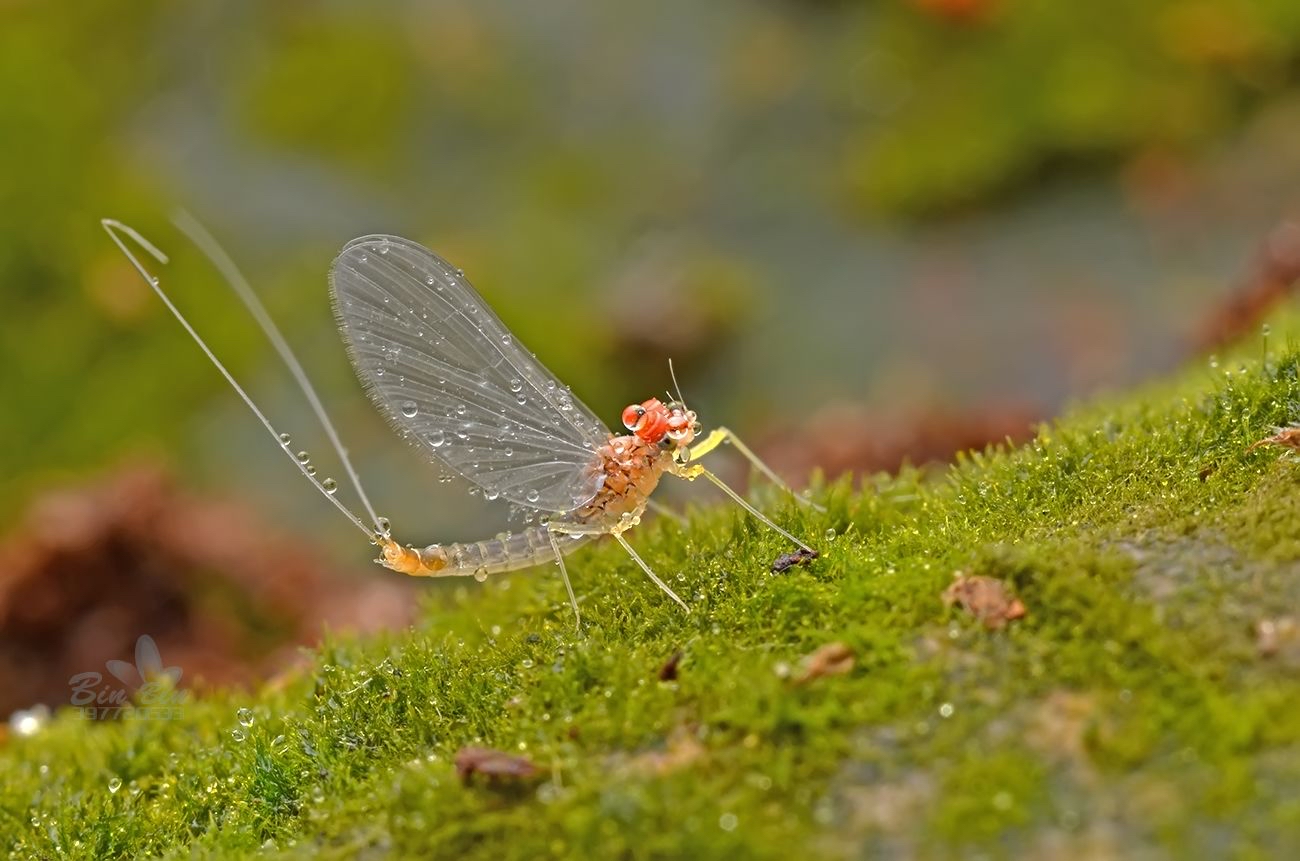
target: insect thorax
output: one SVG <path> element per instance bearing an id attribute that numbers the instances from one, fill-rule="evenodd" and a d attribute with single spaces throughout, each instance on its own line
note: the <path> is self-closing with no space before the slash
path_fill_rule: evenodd
<path id="1" fill-rule="evenodd" d="M 672 450 L 658 444 L 646 442 L 635 435 L 613 436 L 608 443 L 596 451 L 602 476 L 601 486 L 594 498 L 565 519 L 587 525 L 614 525 L 628 516 L 639 518 L 660 478 L 671 462 Z"/>

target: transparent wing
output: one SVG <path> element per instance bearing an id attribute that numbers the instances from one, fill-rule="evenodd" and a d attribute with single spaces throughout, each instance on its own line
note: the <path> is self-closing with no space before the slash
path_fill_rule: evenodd
<path id="1" fill-rule="evenodd" d="M 568 512 L 592 499 L 603 479 L 594 450 L 608 440 L 610 434 L 595 415 L 518 343 L 458 270 L 423 246 L 395 236 L 366 236 L 349 242 L 333 263 L 330 279 L 336 316 L 359 378 L 371 397 L 400 434 L 481 488 L 488 498 L 502 497 L 519 505 L 551 512 Z"/>

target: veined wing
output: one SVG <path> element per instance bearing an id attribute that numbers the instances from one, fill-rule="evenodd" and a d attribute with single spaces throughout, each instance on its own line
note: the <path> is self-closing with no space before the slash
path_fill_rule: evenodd
<path id="1" fill-rule="evenodd" d="M 332 265 L 330 280 L 336 316 L 355 369 L 367 392 L 400 435 L 432 453 L 439 460 L 482 489 L 489 499 L 501 497 L 520 505 L 551 512 L 571 511 L 592 499 L 604 478 L 594 452 L 610 435 L 598 418 L 516 341 L 459 270 L 414 241 L 376 234 L 348 242 Z"/>

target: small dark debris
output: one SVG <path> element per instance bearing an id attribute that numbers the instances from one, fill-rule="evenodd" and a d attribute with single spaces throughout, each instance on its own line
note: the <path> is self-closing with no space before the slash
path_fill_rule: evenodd
<path id="1" fill-rule="evenodd" d="M 677 649 L 658 670 L 657 677 L 661 682 L 675 681 L 678 677 L 678 671 L 680 662 L 683 657 L 683 650 Z"/>
<path id="2" fill-rule="evenodd" d="M 533 778 L 538 772 L 536 765 L 526 758 L 487 748 L 470 746 L 463 748 L 456 753 L 454 763 L 458 776 L 465 785 L 469 785 L 475 774 L 484 775 L 490 783 L 509 780 L 522 781 Z"/>
<path id="3" fill-rule="evenodd" d="M 772 564 L 771 569 L 772 573 L 783 573 L 793 566 L 807 563 L 819 557 L 819 551 L 800 548 L 793 552 L 781 555 Z"/>
<path id="4" fill-rule="evenodd" d="M 958 571 L 955 580 L 942 595 L 946 605 L 959 604 L 983 623 L 990 630 L 1000 629 L 1010 621 L 1026 616 L 1026 608 L 1020 600 L 1012 596 L 1004 583 L 994 578 L 980 575 L 967 575 Z"/>
<path id="5" fill-rule="evenodd" d="M 803 673 L 795 680 L 802 684 L 825 676 L 846 674 L 853 669 L 855 662 L 854 654 L 851 648 L 845 644 L 837 641 L 823 645 L 806 657 L 803 662 Z"/>
<path id="6" fill-rule="evenodd" d="M 1209 464 L 1201 469 L 1198 473 L 1198 477 L 1201 482 L 1205 482 L 1210 477 L 1218 470 L 1218 464 Z"/>

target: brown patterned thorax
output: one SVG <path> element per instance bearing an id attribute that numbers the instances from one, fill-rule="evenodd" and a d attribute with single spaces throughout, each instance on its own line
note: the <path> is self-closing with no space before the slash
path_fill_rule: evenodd
<path id="1" fill-rule="evenodd" d="M 613 436 L 597 453 L 599 466 L 603 473 L 603 485 L 591 501 L 573 513 L 572 519 L 584 523 L 613 523 L 627 513 L 639 516 L 660 478 L 671 462 L 671 450 L 655 443 L 649 443 L 634 435 Z"/>

